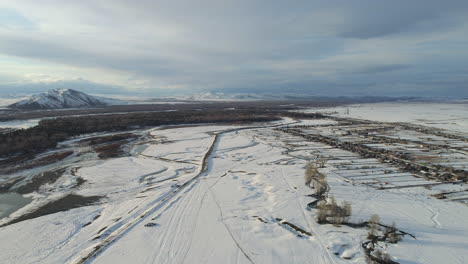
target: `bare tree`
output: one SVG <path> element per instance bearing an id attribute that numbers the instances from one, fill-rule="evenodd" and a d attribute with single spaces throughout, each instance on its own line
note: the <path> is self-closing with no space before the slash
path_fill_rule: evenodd
<path id="1" fill-rule="evenodd" d="M 388 253 L 381 251 L 383 250 L 378 249 L 376 251 L 375 249 L 373 256 L 375 260 L 376 263 L 383 264 L 391 264 L 395 263 L 392 259 L 390 255 Z"/>
<path id="2" fill-rule="evenodd" d="M 327 221 L 328 211 L 328 206 L 327 208 L 326 202 L 322 201 L 318 204 L 317 219 L 317 221 L 319 224 L 328 222 Z"/>
<path id="3" fill-rule="evenodd" d="M 367 238 L 373 240 L 376 236 L 377 238 L 378 224 L 380 220 L 379 216 L 375 214 L 373 214 L 370 218 L 369 222 L 369 226 L 370 228 L 368 233 Z"/>
<path id="4" fill-rule="evenodd" d="M 352 212 L 350 203 L 345 201 L 341 205 L 341 206 L 337 204 L 335 198 L 332 196 L 327 203 L 322 203 L 318 206 L 317 221 L 320 223 L 324 223 L 328 222 L 337 225 L 343 224 L 343 223 L 347 222 Z"/>
<path id="5" fill-rule="evenodd" d="M 320 168 L 324 168 L 327 161 L 328 160 L 324 157 L 317 157 L 316 162 L 317 166 Z"/>
<path id="6" fill-rule="evenodd" d="M 305 185 L 310 187 L 313 188 L 317 189 L 317 191 L 318 195 L 322 195 L 324 193 L 328 191 L 328 184 L 327 184 L 325 175 L 319 172 L 317 167 L 317 163 L 311 162 L 309 162 L 306 167 L 305 176 Z"/>
<path id="7" fill-rule="evenodd" d="M 342 206 L 337 205 L 336 202 L 332 205 L 332 214 L 331 212 L 332 219 L 332 223 L 336 225 L 339 225 L 345 223 L 349 218 L 351 214 L 351 207 L 350 203 L 345 201 L 340 205 Z"/>
<path id="8" fill-rule="evenodd" d="M 305 185 L 311 187 L 310 185 L 315 174 L 316 174 L 316 170 L 317 170 L 312 162 L 310 162 L 306 165 L 305 178 Z"/>
<path id="9" fill-rule="evenodd" d="M 396 243 L 402 240 L 402 235 L 398 233 L 398 229 L 395 227 L 395 223 L 393 222 L 391 226 L 387 227 L 384 232 L 385 238 L 386 236 L 386 241 L 390 243 Z"/>
<path id="10" fill-rule="evenodd" d="M 344 222 L 348 222 L 350 215 L 351 217 L 352 212 L 351 203 L 347 201 L 344 201 L 342 207 L 343 207 L 343 211 L 344 215 L 343 220 Z"/>

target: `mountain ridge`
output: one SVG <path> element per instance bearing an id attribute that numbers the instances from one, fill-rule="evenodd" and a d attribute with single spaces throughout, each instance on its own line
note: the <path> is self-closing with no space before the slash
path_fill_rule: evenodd
<path id="1" fill-rule="evenodd" d="M 71 89 L 52 89 L 52 90 L 31 96 L 30 98 L 19 101 L 8 106 L 8 108 L 14 109 L 31 110 L 61 109 L 72 108 L 84 108 L 99 107 L 116 104 L 124 104 L 124 101 L 114 99 L 110 99 L 102 97 L 97 97 L 89 95 L 88 94 Z"/>

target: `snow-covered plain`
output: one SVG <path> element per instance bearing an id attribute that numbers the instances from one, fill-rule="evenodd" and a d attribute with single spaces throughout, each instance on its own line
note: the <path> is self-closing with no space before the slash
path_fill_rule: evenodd
<path id="1" fill-rule="evenodd" d="M 38 119 L 30 119 L 28 120 L 18 120 L 10 121 L 0 122 L 0 128 L 21 129 L 24 129 L 38 125 L 38 124 L 40 120 Z"/>
<path id="2" fill-rule="evenodd" d="M 383 224 L 395 222 L 398 228 L 415 235 L 415 239 L 406 235 L 401 243 L 381 245 L 397 262 L 407 264 L 468 263 L 468 207 L 463 204 L 434 198 L 430 195 L 441 190 L 421 187 L 381 190 L 352 179 L 355 174 L 343 172 L 344 166 L 358 168 L 359 164 L 376 163 L 374 170 L 399 170 L 389 165 L 362 158 L 355 154 L 274 130 L 280 124 L 291 126 L 336 124 L 331 120 L 312 120 L 296 121 L 287 119 L 279 123 L 226 126 L 204 125 L 157 128 L 142 132 L 150 139 L 129 149 L 130 156 L 99 161 L 92 154 L 81 160 L 73 160 L 74 173 L 66 173 L 53 185 L 42 186 L 38 192 L 28 195 L 36 200 L 0 221 L 0 225 L 52 199 L 71 193 L 87 196 L 101 195 L 106 197 L 98 204 L 74 209 L 28 220 L 0 228 L 0 263 L 331 263 L 366 263 L 361 243 L 366 240 L 367 229 L 316 224 L 316 211 L 307 209 L 307 204 L 315 199 L 308 196 L 314 191 L 304 185 L 304 170 L 306 163 L 320 153 L 332 156 L 323 171 L 327 176 L 331 194 L 340 202 L 351 201 L 353 213 L 350 221 L 357 222 L 368 220 L 371 215 L 378 214 Z M 70 189 L 70 181 L 78 176 L 87 181 L 82 186 Z M 419 181 L 411 175 L 399 175 L 408 180 Z M 307 231 L 303 234 L 283 221 Z"/>
<path id="3" fill-rule="evenodd" d="M 389 122 L 405 122 L 433 127 L 466 133 L 468 130 L 468 103 L 453 104 L 447 103 L 376 103 L 374 104 L 360 104 L 338 107 L 310 109 L 305 112 L 325 112 L 330 113 L 335 112 L 334 115 L 345 117 L 349 117 L 376 121 Z"/>

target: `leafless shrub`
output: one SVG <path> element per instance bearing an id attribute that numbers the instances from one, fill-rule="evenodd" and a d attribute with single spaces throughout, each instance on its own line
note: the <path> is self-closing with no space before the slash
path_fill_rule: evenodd
<path id="1" fill-rule="evenodd" d="M 374 214 L 375 215 L 372 215 L 369 221 L 369 224 L 370 228 L 368 233 L 367 238 L 372 240 L 373 239 L 377 237 L 378 225 L 380 219 L 378 215 Z"/>
<path id="2" fill-rule="evenodd" d="M 316 162 L 318 167 L 320 168 L 324 168 L 327 161 L 328 160 L 324 157 L 319 157 L 321 158 L 318 158 Z"/>
<path id="3" fill-rule="evenodd" d="M 386 228 L 384 232 L 384 236 L 386 237 L 386 241 L 390 243 L 396 243 L 402 240 L 402 235 L 397 231 L 399 230 L 395 227 L 395 223 L 392 224 L 392 225 Z"/>
<path id="4" fill-rule="evenodd" d="M 326 206 L 326 202 L 324 201 L 322 201 L 318 204 L 317 209 L 318 207 L 317 216 L 317 221 L 319 224 L 326 223 L 327 221 L 328 214 L 328 210 Z"/>
<path id="5" fill-rule="evenodd" d="M 328 192 L 329 188 L 328 184 L 325 178 L 321 179 L 320 179 L 315 182 L 316 194 L 317 196 L 321 197 L 323 196 Z"/>
<path id="6" fill-rule="evenodd" d="M 312 162 L 309 162 L 306 167 L 305 176 L 305 185 L 310 187 L 310 185 L 314 176 L 318 171 L 317 170 Z"/>
<path id="7" fill-rule="evenodd" d="M 315 162 L 309 162 L 306 167 L 305 176 L 305 185 L 315 189 L 316 190 L 316 194 L 319 198 L 323 196 L 328 192 L 329 188 L 328 184 L 326 180 L 326 176 L 318 171 L 317 163 Z"/>
<path id="8" fill-rule="evenodd" d="M 323 203 L 318 205 L 317 221 L 320 223 L 331 223 L 337 225 L 339 225 L 347 222 L 352 213 L 351 204 L 346 201 L 341 204 L 341 206 L 337 204 L 335 198 L 331 197 L 328 203 Z"/>
<path id="9" fill-rule="evenodd" d="M 344 219 L 343 219 L 345 222 L 349 220 L 349 218 L 352 214 L 352 210 L 351 203 L 347 201 L 344 201 L 343 204 Z"/>
<path id="10" fill-rule="evenodd" d="M 388 253 L 384 252 L 379 249 L 375 249 L 373 253 L 374 261 L 375 263 L 384 264 L 391 264 L 395 263 L 392 259 L 390 255 Z"/>
<path id="11" fill-rule="evenodd" d="M 348 221 L 348 220 L 351 215 L 351 207 L 350 203 L 345 201 L 345 202 L 342 203 L 341 206 L 335 204 L 333 208 L 331 221 L 333 224 L 338 225 L 342 224 Z"/>

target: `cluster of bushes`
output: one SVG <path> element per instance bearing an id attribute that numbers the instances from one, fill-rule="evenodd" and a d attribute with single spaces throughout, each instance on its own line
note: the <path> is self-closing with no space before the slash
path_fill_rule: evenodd
<path id="1" fill-rule="evenodd" d="M 317 158 L 314 162 L 309 162 L 306 167 L 305 176 L 305 185 L 315 189 L 315 196 L 319 201 L 317 207 L 317 222 L 321 224 L 329 223 L 337 225 L 341 224 L 346 223 L 351 215 L 351 204 L 346 201 L 339 205 L 336 202 L 334 197 L 327 199 L 329 188 L 325 175 L 318 170 L 319 167 L 324 168 L 326 160 Z"/>
<path id="2" fill-rule="evenodd" d="M 337 204 L 335 199 L 332 196 L 329 201 L 325 202 L 325 201 L 320 202 L 316 209 L 318 209 L 317 216 L 317 222 L 321 224 L 326 223 L 330 223 L 336 225 L 340 225 L 348 222 L 349 216 L 350 218 L 352 211 L 350 202 L 345 201 L 340 205 Z"/>
<path id="3" fill-rule="evenodd" d="M 379 223 L 379 219 L 378 215 L 372 215 L 369 221 L 368 222 L 369 229 L 367 238 L 374 242 L 379 241 L 383 241 L 394 244 L 397 243 L 402 240 L 402 238 L 404 234 L 396 228 L 395 223 L 394 223 L 390 226 L 384 226 L 380 224 Z M 382 231 L 381 228 L 379 228 L 383 226 L 384 228 Z"/>
<path id="4" fill-rule="evenodd" d="M 102 159 L 113 158 L 119 157 L 125 153 L 122 149 L 123 142 L 118 142 L 120 143 L 116 143 L 108 144 L 96 147 L 93 149 L 98 153 L 98 157 Z"/>
<path id="5" fill-rule="evenodd" d="M 333 196 L 328 198 L 329 187 L 327 183 L 326 176 L 317 169 L 325 166 L 326 159 L 316 158 L 314 162 L 309 162 L 306 167 L 305 174 L 305 185 L 315 189 L 315 195 L 311 195 L 318 199 L 308 205 L 317 208 L 316 218 L 319 224 L 347 225 L 356 228 L 369 227 L 367 238 L 370 240 L 365 242 L 362 245 L 366 255 L 366 262 L 372 264 L 399 264 L 392 260 L 392 256 L 378 248 L 378 242 L 391 243 L 395 244 L 402 240 L 403 235 L 411 235 L 396 228 L 394 223 L 390 226 L 384 225 L 379 223 L 380 219 L 377 215 L 372 215 L 369 221 L 356 224 L 348 222 L 352 212 L 351 204 L 345 200 L 339 206 Z"/>
<path id="6" fill-rule="evenodd" d="M 58 142 L 62 141 L 70 137 L 88 133 L 111 131 L 123 131 L 148 126 L 171 125 L 189 123 L 208 123 L 231 122 L 249 122 L 270 121 L 279 120 L 276 116 L 267 111 L 255 110 L 204 110 L 200 111 L 149 112 L 142 112 L 121 114 L 98 115 L 58 118 L 41 120 L 37 126 L 28 129 L 18 130 L 4 134 L 0 134 L 0 157 L 5 156 L 10 156 L 14 154 L 25 154 L 36 153 L 56 146 Z"/>
<path id="7" fill-rule="evenodd" d="M 318 168 L 321 167 L 323 168 L 325 164 L 325 160 L 318 160 L 314 162 L 309 162 L 306 167 L 305 176 L 305 185 L 315 189 L 315 194 L 318 199 L 322 199 L 325 195 L 329 190 L 329 188 L 325 175 L 318 171 Z"/>
<path id="8" fill-rule="evenodd" d="M 377 248 L 377 242 L 383 242 L 395 244 L 402 240 L 402 237 L 406 234 L 411 235 L 401 231 L 396 228 L 394 222 L 391 226 L 387 226 L 379 223 L 379 216 L 374 214 L 367 223 L 369 229 L 367 237 L 369 241 L 363 243 L 363 247 L 365 251 L 367 259 L 367 263 L 384 264 L 397 264 L 397 262 L 393 261 L 391 257 L 388 253 L 383 252 L 380 248 Z"/>
<path id="9" fill-rule="evenodd" d="M 377 249 L 373 251 L 373 253 L 369 256 L 367 256 L 366 262 L 370 264 L 398 264 L 398 262 L 393 261 L 391 256 L 387 253 L 379 249 Z"/>
<path id="10" fill-rule="evenodd" d="M 96 145 L 114 142 L 119 141 L 129 140 L 137 138 L 137 135 L 136 135 L 132 133 L 124 133 L 120 134 L 116 134 L 107 136 L 101 136 L 84 139 L 79 142 L 91 145 Z"/>

